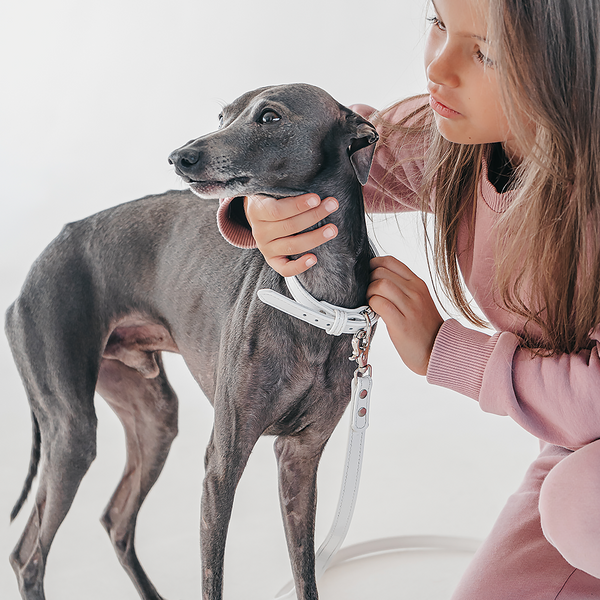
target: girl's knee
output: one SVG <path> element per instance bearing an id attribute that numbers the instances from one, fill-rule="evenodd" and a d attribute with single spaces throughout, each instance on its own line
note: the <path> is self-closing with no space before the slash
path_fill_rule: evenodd
<path id="1" fill-rule="evenodd" d="M 561 461 L 550 471 L 541 488 L 539 504 L 542 528 L 545 536 L 557 549 L 569 563 L 595 577 L 600 578 L 600 439 L 569 455 Z"/>

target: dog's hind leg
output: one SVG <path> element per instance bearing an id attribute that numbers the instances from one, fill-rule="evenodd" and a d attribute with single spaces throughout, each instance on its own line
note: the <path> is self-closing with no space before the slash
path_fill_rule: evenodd
<path id="1" fill-rule="evenodd" d="M 276 439 L 274 447 L 279 469 L 279 493 L 286 537 L 298 600 L 317 600 L 318 596 L 315 577 L 315 557 L 314 534 L 317 494 L 317 468 L 328 437 L 324 439 L 320 432 L 315 432 L 309 427 L 295 435 L 281 436 Z"/>
<path id="2" fill-rule="evenodd" d="M 94 415 L 88 414 L 84 416 L 83 411 L 77 417 L 56 427 L 42 429 L 42 469 L 34 506 L 24 531 L 10 558 L 11 563 L 17 576 L 22 597 L 27 600 L 44 600 L 43 581 L 47 556 L 54 537 L 69 509 L 81 481 L 95 456 L 96 420 Z"/>
<path id="3" fill-rule="evenodd" d="M 44 600 L 43 580 L 47 556 L 54 537 L 69 509 L 82 479 L 95 457 L 96 447 L 96 418 L 93 399 L 98 358 L 93 349 L 80 347 L 66 331 L 36 328 L 36 319 L 31 316 L 34 311 L 24 302 L 11 306 L 7 314 L 7 336 L 26 389 L 34 421 L 39 428 L 41 471 L 33 508 L 23 533 L 10 557 L 11 564 L 16 574 L 21 595 L 26 600 Z M 15 516 L 28 493 L 37 465 L 38 454 L 34 452 L 24 490 L 13 512 Z M 45 320 L 58 329 L 60 323 Z M 39 443 L 34 439 L 34 448 Z"/>
<path id="4" fill-rule="evenodd" d="M 101 366 L 97 390 L 116 413 L 124 427 L 126 435 L 127 461 L 124 473 L 102 517 L 101 521 L 108 533 L 120 562 L 130 577 L 143 600 L 161 600 L 161 597 L 139 563 L 134 546 L 135 529 L 138 512 L 145 498 L 161 473 L 173 440 L 177 434 L 178 400 L 166 377 L 160 356 L 157 354 L 158 376 L 150 379 L 145 378 L 137 371 L 116 360 L 104 359 Z"/>

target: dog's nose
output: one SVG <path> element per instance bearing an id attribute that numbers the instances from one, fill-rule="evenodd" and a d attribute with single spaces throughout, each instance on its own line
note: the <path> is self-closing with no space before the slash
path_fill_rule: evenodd
<path id="1" fill-rule="evenodd" d="M 200 154 L 198 151 L 191 148 L 183 148 L 174 151 L 170 154 L 168 159 L 170 164 L 174 165 L 184 171 L 197 164 L 200 158 Z"/>

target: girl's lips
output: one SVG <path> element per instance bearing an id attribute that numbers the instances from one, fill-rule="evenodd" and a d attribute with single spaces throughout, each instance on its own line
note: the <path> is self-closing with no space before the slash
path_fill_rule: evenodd
<path id="1" fill-rule="evenodd" d="M 448 118 L 454 118 L 462 115 L 458 112 L 448 107 L 437 100 L 430 94 L 429 103 L 433 110 L 442 116 Z"/>

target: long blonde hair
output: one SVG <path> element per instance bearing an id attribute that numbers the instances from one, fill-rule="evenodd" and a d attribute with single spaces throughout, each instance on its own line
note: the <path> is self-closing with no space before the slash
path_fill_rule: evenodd
<path id="1" fill-rule="evenodd" d="M 590 332 L 600 320 L 600 2 L 592 0 L 490 0 L 489 35 L 495 46 L 495 65 L 503 93 L 501 101 L 525 157 L 512 174 L 515 197 L 498 222 L 495 275 L 500 304 L 527 321 L 522 337 L 523 345 L 549 353 L 574 352 L 590 347 Z M 435 270 L 453 304 L 474 324 L 483 324 L 468 302 L 458 265 L 457 240 L 460 223 L 469 223 L 471 234 L 482 158 L 489 148 L 455 144 L 444 139 L 436 130 L 429 106 L 423 105 L 394 127 L 385 122 L 385 111 L 379 119 L 383 141 L 398 144 L 399 131 L 406 141 L 417 135 L 428 138 L 423 183 L 420 193 L 425 210 L 433 205 L 434 218 L 433 251 Z"/>

